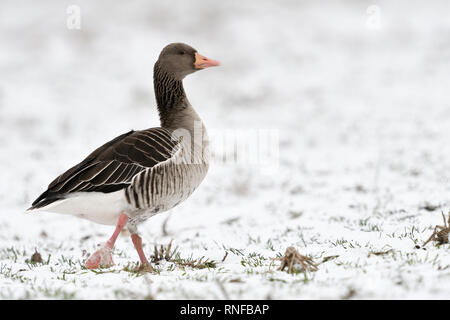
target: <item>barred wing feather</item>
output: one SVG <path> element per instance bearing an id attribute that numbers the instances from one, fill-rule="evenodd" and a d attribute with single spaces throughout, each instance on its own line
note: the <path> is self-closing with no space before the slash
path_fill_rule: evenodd
<path id="1" fill-rule="evenodd" d="M 150 129 L 138 131 L 131 131 L 119 136 L 100 147 L 94 151 L 85 159 L 80 163 L 65 172 L 59 176 L 51 183 L 46 191 L 33 202 L 32 206 L 29 210 L 43 207 L 57 200 L 65 198 L 68 194 L 78 192 L 99 192 L 108 193 L 120 190 L 126 188 L 131 182 L 134 176 L 140 172 L 156 165 L 171 158 L 174 153 L 178 150 L 179 145 L 178 141 L 174 140 L 169 130 L 162 128 L 150 128 Z"/>

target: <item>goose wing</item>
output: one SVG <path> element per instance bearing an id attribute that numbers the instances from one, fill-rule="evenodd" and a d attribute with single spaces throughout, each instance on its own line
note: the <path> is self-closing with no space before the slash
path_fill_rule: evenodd
<path id="1" fill-rule="evenodd" d="M 170 159 L 179 147 L 179 142 L 172 138 L 171 131 L 161 128 L 150 128 L 150 129 L 138 131 L 131 131 L 115 138 L 97 149 L 81 162 L 63 173 L 50 183 L 47 190 L 36 199 L 29 210 L 43 207 L 57 200 L 65 198 L 68 194 L 78 192 L 97 192 L 110 193 L 127 187 L 131 183 L 132 179 L 136 174 L 161 162 Z"/>

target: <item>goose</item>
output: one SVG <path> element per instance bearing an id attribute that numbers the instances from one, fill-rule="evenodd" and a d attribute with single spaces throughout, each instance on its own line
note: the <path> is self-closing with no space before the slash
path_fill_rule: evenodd
<path id="1" fill-rule="evenodd" d="M 130 232 L 132 242 L 139 256 L 141 269 L 154 271 L 143 250 L 141 238 L 138 233 L 137 226 L 155 214 L 169 210 L 188 198 L 199 185 L 207 174 L 209 163 L 208 138 L 204 124 L 188 100 L 183 87 L 183 80 L 187 75 L 206 68 L 221 65 L 218 61 L 207 58 L 185 43 L 171 43 L 162 50 L 154 67 L 154 89 L 161 126 L 144 130 L 130 131 L 115 138 L 96 149 L 82 161 L 60 175 L 49 184 L 48 189 L 35 200 L 27 211 L 32 212 L 45 211 L 72 215 L 101 224 L 117 226 L 109 240 L 90 256 L 85 263 L 86 268 L 93 269 L 113 266 L 112 253 L 117 237 L 125 227 Z"/>

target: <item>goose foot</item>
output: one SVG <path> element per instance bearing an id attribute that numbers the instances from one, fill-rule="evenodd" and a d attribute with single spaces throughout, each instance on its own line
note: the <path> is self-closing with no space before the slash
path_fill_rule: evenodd
<path id="1" fill-rule="evenodd" d="M 114 263 L 112 257 L 112 248 L 107 245 L 109 244 L 105 244 L 98 250 L 91 255 L 88 259 L 85 264 L 86 268 L 90 269 L 103 268 L 108 268 L 114 265 Z"/>
<path id="2" fill-rule="evenodd" d="M 140 263 L 135 269 L 134 271 L 136 272 L 143 273 L 154 273 L 154 270 L 150 263 Z"/>
<path id="3" fill-rule="evenodd" d="M 126 225 L 128 221 L 128 217 L 126 214 L 122 214 L 119 218 L 116 228 L 113 234 L 109 240 L 98 250 L 91 255 L 88 259 L 85 264 L 86 268 L 91 269 L 102 268 L 106 268 L 111 267 L 114 263 L 112 257 L 112 250 L 119 234 Z"/>

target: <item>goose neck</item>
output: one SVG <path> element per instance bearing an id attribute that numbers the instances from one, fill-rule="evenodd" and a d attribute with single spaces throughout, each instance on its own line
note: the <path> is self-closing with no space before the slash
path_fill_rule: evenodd
<path id="1" fill-rule="evenodd" d="M 159 115 L 162 127 L 170 127 L 177 114 L 190 106 L 185 93 L 182 80 L 177 79 L 172 75 L 167 72 L 160 66 L 159 62 L 156 62 L 154 69 L 154 88 Z"/>

